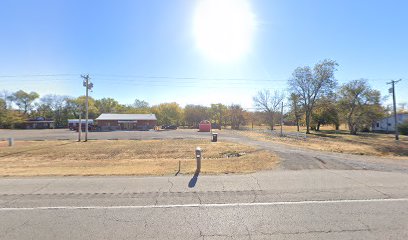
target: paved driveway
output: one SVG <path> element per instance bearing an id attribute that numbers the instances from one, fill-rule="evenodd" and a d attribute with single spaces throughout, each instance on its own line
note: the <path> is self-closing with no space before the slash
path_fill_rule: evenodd
<path id="1" fill-rule="evenodd" d="M 123 131 L 101 132 L 88 132 L 88 140 L 100 140 L 119 139 L 123 140 L 136 139 L 156 139 L 189 138 L 206 138 L 210 139 L 210 133 L 206 133 L 200 132 L 194 129 L 180 129 L 176 130 L 154 131 Z M 6 139 L 10 137 L 16 140 L 74 140 L 78 139 L 78 133 L 67 129 L 46 129 L 42 130 L 0 130 L 0 139 Z M 84 133 L 82 133 L 82 140 L 84 137 Z"/>

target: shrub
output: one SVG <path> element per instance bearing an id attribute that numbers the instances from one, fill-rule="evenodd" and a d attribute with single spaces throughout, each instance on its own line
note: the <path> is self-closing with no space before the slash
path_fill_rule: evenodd
<path id="1" fill-rule="evenodd" d="M 398 125 L 398 130 L 400 134 L 404 135 L 408 135 L 408 120 L 403 123 Z"/>

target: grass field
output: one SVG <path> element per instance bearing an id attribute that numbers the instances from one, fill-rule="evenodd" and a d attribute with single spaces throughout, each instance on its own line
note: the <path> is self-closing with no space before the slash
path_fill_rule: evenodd
<path id="1" fill-rule="evenodd" d="M 240 144 L 225 142 L 212 143 L 205 140 L 183 140 L 103 140 L 83 142 L 65 141 L 17 141 L 13 147 L 7 147 L 6 142 L 0 142 L 0 176 L 37 176 L 52 175 L 56 176 L 81 175 L 165 175 L 174 174 L 178 171 L 179 161 L 181 165 L 180 174 L 191 174 L 195 172 L 196 166 L 194 150 L 199 145 L 203 150 L 203 156 L 201 172 L 208 174 L 237 173 L 247 173 L 261 170 L 272 169 L 277 163 L 277 157 L 271 153 Z M 242 156 L 227 158 L 228 153 L 246 153 Z"/>
<path id="2" fill-rule="evenodd" d="M 357 135 L 351 135 L 345 130 L 335 131 L 333 130 L 322 130 L 318 132 L 314 131 L 311 134 L 307 135 L 307 140 L 300 140 L 289 138 L 272 137 L 270 134 L 253 131 L 237 131 L 238 133 L 255 139 L 274 142 L 277 142 L 293 146 L 317 150 L 344 153 L 348 153 L 360 155 L 367 155 L 396 158 L 401 160 L 405 159 L 408 160 L 408 136 L 400 136 L 400 141 L 395 141 L 394 135 L 390 134 L 366 133 L 361 133 Z M 285 131 L 293 131 L 297 127 L 286 127 Z M 329 128 L 322 128 L 325 129 L 331 129 Z"/>

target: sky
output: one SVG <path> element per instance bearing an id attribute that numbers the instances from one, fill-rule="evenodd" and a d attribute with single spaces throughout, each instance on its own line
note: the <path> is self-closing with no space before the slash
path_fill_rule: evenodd
<path id="1" fill-rule="evenodd" d="M 335 76 L 340 85 L 354 79 L 366 78 L 373 88 L 380 90 L 383 96 L 388 96 L 388 81 L 402 79 L 396 86 L 397 102 L 408 102 L 408 13 L 408 1 L 402 0 L 377 1 L 371 0 L 176 0 L 169 1 L 159 0 L 94 0 L 1 0 L 0 5 L 0 90 L 16 91 L 20 89 L 27 91 L 37 91 L 40 95 L 53 94 L 75 96 L 84 95 L 85 89 L 82 85 L 81 74 L 89 74 L 94 87 L 90 95 L 95 98 L 111 97 L 124 104 L 131 104 L 136 99 L 145 100 L 152 105 L 164 102 L 176 102 L 183 106 L 187 104 L 236 103 L 246 108 L 253 108 L 252 97 L 261 89 L 287 91 L 287 82 L 296 66 L 311 66 L 324 59 L 332 59 L 338 62 L 339 66 Z M 391 102 L 389 97 L 385 104 Z"/>

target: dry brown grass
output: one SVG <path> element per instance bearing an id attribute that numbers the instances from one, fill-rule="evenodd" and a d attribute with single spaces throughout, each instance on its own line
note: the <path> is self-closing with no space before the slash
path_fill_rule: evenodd
<path id="1" fill-rule="evenodd" d="M 282 128 L 284 132 L 295 132 L 297 131 L 297 127 L 295 126 L 288 126 L 284 125 Z M 253 128 L 255 130 L 265 130 L 270 129 L 270 127 L 266 125 L 259 125 L 261 126 L 254 125 Z M 330 125 L 325 125 L 320 127 L 321 130 L 335 130 L 335 127 Z M 348 128 L 346 125 L 342 124 L 339 128 L 340 131 L 345 130 L 349 129 Z M 306 132 L 306 127 L 304 126 L 300 126 L 299 129 L 300 132 Z M 252 130 L 252 126 L 243 126 L 243 128 L 250 130 Z M 281 128 L 279 125 L 276 125 L 274 129 L 279 131 Z"/>
<path id="2" fill-rule="evenodd" d="M 194 173 L 196 167 L 194 151 L 195 147 L 200 146 L 203 150 L 203 156 L 201 172 L 209 174 L 234 173 L 246 173 L 273 168 L 277 163 L 277 156 L 265 151 L 261 151 L 245 145 L 227 142 L 221 142 L 213 143 L 203 140 L 102 140 L 100 141 L 77 142 L 67 141 L 17 141 L 13 147 L 7 147 L 5 142 L 0 142 L 0 176 L 22 176 L 69 175 L 162 175 L 175 174 L 178 170 L 179 161 L 181 165 L 181 174 L 189 174 Z M 245 156 L 230 158 L 224 157 L 225 152 L 245 152 Z"/>
<path id="3" fill-rule="evenodd" d="M 403 160 L 404 159 L 408 160 L 408 136 L 400 136 L 400 141 L 394 141 L 394 135 L 390 134 L 364 133 L 357 135 L 351 135 L 345 131 L 327 131 L 313 132 L 309 135 L 307 135 L 307 140 L 299 140 L 291 138 L 272 137 L 270 134 L 252 131 L 238 131 L 236 132 L 254 139 L 266 141 L 277 142 L 293 146 L 317 150 L 362 155 L 366 155 L 386 157 L 390 157 Z"/>

